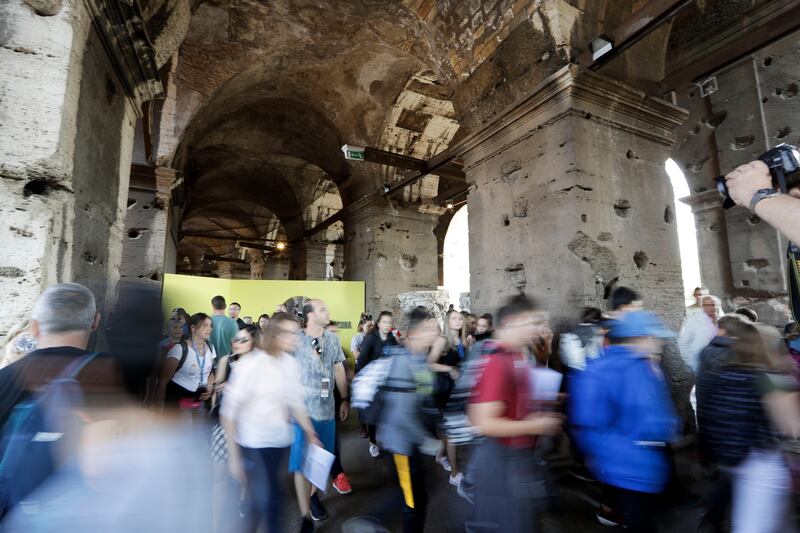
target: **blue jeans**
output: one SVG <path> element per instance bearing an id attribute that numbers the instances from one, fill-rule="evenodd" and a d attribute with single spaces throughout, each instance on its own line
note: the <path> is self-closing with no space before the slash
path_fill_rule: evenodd
<path id="1" fill-rule="evenodd" d="M 283 497 L 280 477 L 285 471 L 282 466 L 289 448 L 262 448 L 254 449 L 240 446 L 245 467 L 248 486 L 248 531 L 256 533 L 265 521 L 269 533 L 280 533 L 282 524 L 281 515 L 283 503 Z"/>

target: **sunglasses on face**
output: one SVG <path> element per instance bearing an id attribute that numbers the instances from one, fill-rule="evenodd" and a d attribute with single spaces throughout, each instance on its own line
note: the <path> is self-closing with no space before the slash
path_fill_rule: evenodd
<path id="1" fill-rule="evenodd" d="M 252 339 L 248 337 L 238 336 L 234 338 L 233 337 L 233 342 L 236 343 L 243 343 L 250 342 Z"/>

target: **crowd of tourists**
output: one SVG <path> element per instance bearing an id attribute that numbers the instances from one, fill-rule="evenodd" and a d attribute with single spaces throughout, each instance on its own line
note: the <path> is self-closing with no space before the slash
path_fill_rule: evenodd
<path id="1" fill-rule="evenodd" d="M 680 333 L 671 331 L 634 290 L 620 286 L 611 294 L 606 310 L 584 308 L 575 327 L 554 335 L 547 310 L 526 295 L 512 297 L 491 314 L 475 315 L 450 308 L 441 320 L 421 306 L 399 320 L 390 312 L 362 314 L 346 355 L 325 301 L 312 298 L 289 310 L 281 306 L 271 316 L 241 317 L 242 306 L 217 295 L 210 301 L 210 314 L 175 307 L 147 364 L 131 365 L 112 352 L 126 349 L 109 331 L 108 354 L 87 351 L 101 322 L 92 292 L 78 284 L 58 284 L 43 291 L 26 323 L 9 334 L 1 377 L 0 510 L 4 531 L 44 531 L 58 523 L 58 531 L 283 531 L 290 522 L 300 531 L 311 531 L 328 516 L 321 488 L 310 483 L 306 464 L 315 446 L 333 455 L 328 482 L 342 496 L 354 491 L 342 465 L 341 423 L 357 415 L 367 461 L 389 458 L 399 490 L 397 509 L 405 532 L 422 532 L 426 522 L 429 479 L 445 475 L 455 498 L 462 497 L 472 509 L 462 528 L 469 532 L 531 532 L 554 491 L 548 457 L 566 449 L 572 463 L 570 474 L 597 488 L 597 521 L 633 532 L 657 531 L 658 507 L 676 490 L 678 445 L 697 435 L 696 455 L 712 490 L 699 499 L 704 531 L 778 532 L 791 527 L 800 425 L 799 383 L 800 337 L 794 324 L 781 331 L 759 323 L 755 311 L 743 307 L 723 315 L 719 300 L 698 287 Z M 660 361 L 673 337 L 692 380 L 690 410 L 677 406 Z M 292 522 L 284 492 L 290 472 L 300 515 Z M 197 517 L 205 483 L 212 487 L 209 521 Z M 150 513 L 133 512 L 124 505 L 149 505 Z M 165 452 L 151 453 L 156 442 Z M 153 474 L 165 482 L 154 487 Z"/>

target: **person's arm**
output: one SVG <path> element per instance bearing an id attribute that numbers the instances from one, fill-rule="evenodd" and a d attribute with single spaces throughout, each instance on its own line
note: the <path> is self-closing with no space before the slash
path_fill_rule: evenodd
<path id="1" fill-rule="evenodd" d="M 787 391 L 775 390 L 768 393 L 763 396 L 763 402 L 774 426 L 783 436 L 793 439 L 800 437 L 800 392 L 794 391 Z"/>
<path id="2" fill-rule="evenodd" d="M 505 405 L 502 401 L 491 401 L 493 402 L 475 403 L 468 405 L 468 415 L 472 423 L 479 432 L 485 436 L 492 437 L 511 437 L 535 435 L 555 435 L 561 430 L 563 419 L 561 415 L 554 413 L 535 412 L 522 420 L 512 420 L 503 416 Z"/>
<path id="3" fill-rule="evenodd" d="M 339 415 L 341 421 L 346 420 L 349 415 L 350 407 L 350 402 L 348 390 L 346 371 L 344 367 L 344 361 L 335 364 L 335 377 L 336 385 L 342 398 Z"/>
<path id="4" fill-rule="evenodd" d="M 789 240 L 795 243 L 800 243 L 800 199 L 789 195 L 782 195 L 759 201 L 755 207 L 755 214 L 777 230 Z M 771 175 L 766 164 L 757 160 L 738 167 L 725 177 L 731 199 L 738 205 L 748 208 L 755 192 L 761 189 L 769 189 L 773 188 Z"/>

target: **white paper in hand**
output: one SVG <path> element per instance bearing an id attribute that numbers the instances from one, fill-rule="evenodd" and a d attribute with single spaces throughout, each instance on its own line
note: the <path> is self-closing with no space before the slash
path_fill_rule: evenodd
<path id="1" fill-rule="evenodd" d="M 324 492 L 326 491 L 331 469 L 335 456 L 323 448 L 312 444 L 308 444 L 306 451 L 302 472 L 305 478 L 316 487 Z"/>
<path id="2" fill-rule="evenodd" d="M 531 385 L 533 389 L 534 400 L 551 401 L 557 400 L 562 380 L 562 374 L 549 368 L 543 367 L 535 367 L 531 369 Z"/>

